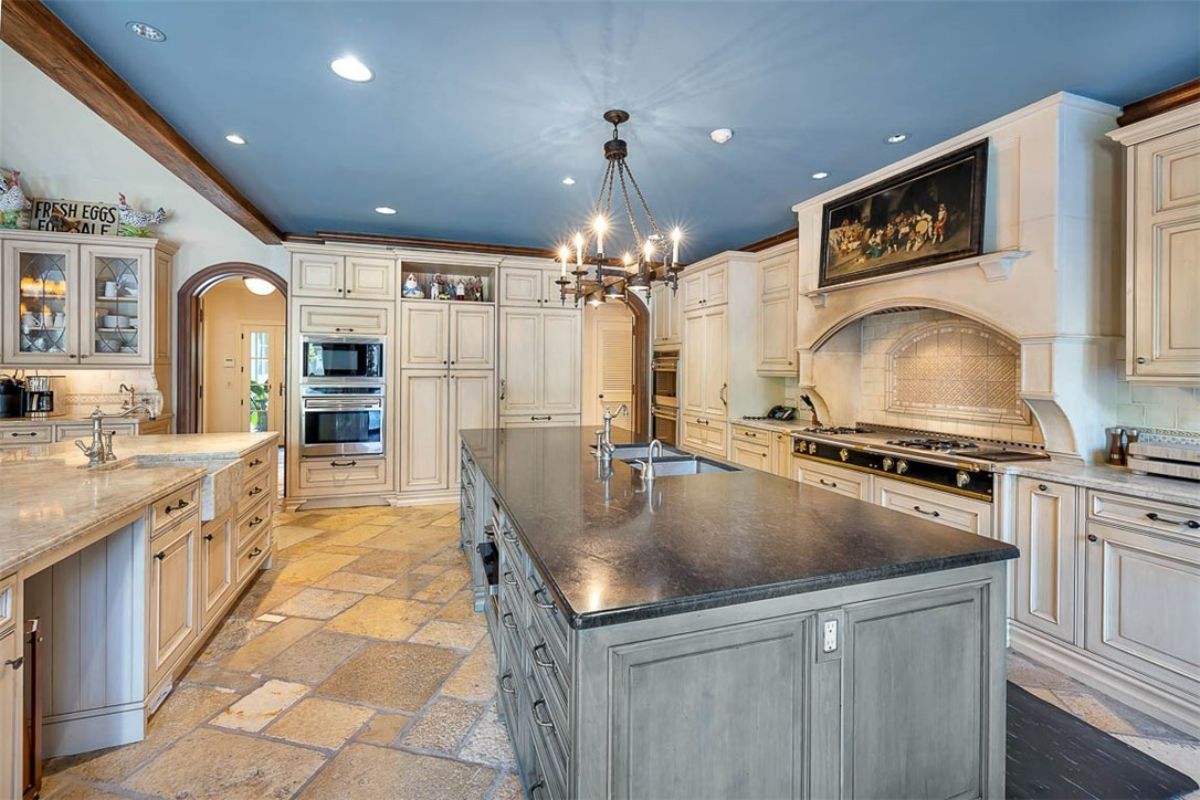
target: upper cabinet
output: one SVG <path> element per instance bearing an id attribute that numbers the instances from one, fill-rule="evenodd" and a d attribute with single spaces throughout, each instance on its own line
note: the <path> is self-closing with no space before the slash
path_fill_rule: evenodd
<path id="1" fill-rule="evenodd" d="M 1200 102 L 1144 120 L 1109 134 L 1126 146 L 1126 205 L 1127 373 L 1130 380 L 1154 383 L 1194 382 L 1200 375 L 1200 328 L 1195 309 L 1200 295 Z"/>
<path id="2" fill-rule="evenodd" d="M 501 267 L 500 272 L 500 282 L 499 301 L 502 306 L 550 307 L 574 309 L 573 298 L 568 297 L 565 306 L 561 301 L 561 292 L 557 281 L 560 277 L 560 272 L 556 269 L 542 269 L 535 267 Z"/>
<path id="3" fill-rule="evenodd" d="M 707 307 L 722 305 L 728 302 L 728 268 L 724 263 L 692 272 L 683 276 L 680 282 L 679 294 L 682 299 L 682 310 L 686 312 Z"/>
<path id="4" fill-rule="evenodd" d="M 758 288 L 759 302 L 757 326 L 757 371 L 761 375 L 793 377 L 797 374 L 796 359 L 797 271 L 797 242 L 791 241 L 760 253 L 758 265 Z"/>
<path id="5" fill-rule="evenodd" d="M 456 369 L 492 369 L 495 361 L 495 308 L 489 304 L 464 303 L 456 304 L 440 301 L 418 300 L 406 300 L 401 303 L 402 314 L 401 323 L 401 367 L 405 369 L 451 368 Z"/>
<path id="6" fill-rule="evenodd" d="M 651 289 L 651 316 L 653 331 L 653 347 L 664 349 L 674 349 L 679 347 L 682 337 L 682 300 L 679 292 L 662 283 L 654 283 Z"/>
<path id="7" fill-rule="evenodd" d="M 169 333 L 172 248 L 151 239 L 85 236 L 14 230 L 0 235 L 3 245 L 0 264 L 3 286 L 3 360 L 6 365 L 29 367 L 78 366 L 142 366 L 169 358 Z"/>
<path id="8" fill-rule="evenodd" d="M 340 254 L 316 251 L 296 251 L 291 253 L 292 265 L 291 293 L 296 296 L 343 299 L 394 300 L 396 292 L 396 277 L 399 267 L 395 258 L 383 255 Z"/>

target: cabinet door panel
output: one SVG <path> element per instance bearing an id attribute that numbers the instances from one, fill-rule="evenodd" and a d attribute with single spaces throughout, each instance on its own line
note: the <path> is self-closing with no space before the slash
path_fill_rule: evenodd
<path id="1" fill-rule="evenodd" d="M 684 312 L 693 311 L 703 307 L 705 299 L 705 276 L 703 272 L 687 275 L 681 279 L 679 292 L 682 299 L 682 307 Z"/>
<path id="2" fill-rule="evenodd" d="M 402 302 L 401 337 L 402 346 L 401 368 L 437 368 L 447 366 L 449 358 L 449 326 L 450 306 L 438 301 L 417 302 Z"/>
<path id="3" fill-rule="evenodd" d="M 581 413 L 581 315 L 574 311 L 544 311 L 543 316 L 542 349 L 540 355 L 543 360 L 542 369 L 543 376 L 542 381 L 543 391 L 541 411 L 558 414 L 570 414 Z"/>
<path id="4" fill-rule="evenodd" d="M 3 296 L 9 308 L 2 314 L 5 361 L 14 364 L 44 364 L 73 366 L 79 363 L 79 331 L 81 291 L 79 284 L 78 246 L 6 240 L 3 244 Z"/>
<path id="5" fill-rule="evenodd" d="M 0 663 L 0 796 L 17 798 L 22 796 L 21 735 L 23 716 L 22 685 L 24 670 Z M 0 661 L 11 662 L 20 657 L 23 651 L 23 638 L 14 629 L 0 637 Z"/>
<path id="6" fill-rule="evenodd" d="M 234 516 L 229 512 L 225 517 L 205 523 L 202 527 L 201 556 L 202 628 L 207 629 L 219 620 L 219 615 L 235 584 L 233 534 Z"/>
<path id="7" fill-rule="evenodd" d="M 1184 610 L 1200 608 L 1200 542 L 1091 523 L 1087 525 L 1086 560 L 1086 649 L 1195 694 L 1200 694 L 1200 629 L 1195 614 Z"/>
<path id="8" fill-rule="evenodd" d="M 493 369 L 495 360 L 495 308 L 490 305 L 479 304 L 450 306 L 450 366 L 457 369 Z"/>
<path id="9" fill-rule="evenodd" d="M 291 293 L 295 296 L 338 298 L 342 296 L 345 262 L 344 257 L 320 253 L 292 253 L 292 274 Z"/>
<path id="10" fill-rule="evenodd" d="M 198 633 L 196 590 L 196 575 L 197 541 L 200 523 L 198 514 L 193 514 L 189 519 L 152 540 L 150 544 L 150 639 L 148 651 L 151 686 L 157 684 L 176 663 Z"/>
<path id="11" fill-rule="evenodd" d="M 762 471 L 770 471 L 770 454 L 769 445 L 745 441 L 735 437 L 732 443 L 732 460 L 738 465 Z"/>
<path id="12" fill-rule="evenodd" d="M 542 319 L 538 312 L 530 310 L 502 309 L 500 331 L 501 384 L 500 393 L 500 414 L 518 414 L 539 411 L 542 393 L 541 386 L 541 375 Z"/>
<path id="13" fill-rule="evenodd" d="M 703 273 L 704 277 L 705 306 L 723 305 L 728 302 L 728 267 L 723 265 L 708 269 Z"/>
<path id="14" fill-rule="evenodd" d="M 657 346 L 669 342 L 669 320 L 670 312 L 668 301 L 669 288 L 661 283 L 655 283 L 651 289 L 651 314 L 653 334 L 653 344 Z"/>
<path id="15" fill-rule="evenodd" d="M 494 374 L 488 371 L 460 371 L 451 373 L 450 390 L 448 453 L 457 454 L 461 449 L 460 430 L 496 427 Z M 451 459 L 449 481 L 456 485 L 459 481 L 459 471 L 455 468 L 458 462 Z"/>
<path id="16" fill-rule="evenodd" d="M 758 370 L 762 372 L 791 374 L 795 372 L 794 363 L 795 357 L 792 333 L 795 323 L 794 316 L 795 312 L 791 294 L 763 298 L 759 306 L 758 357 Z"/>
<path id="17" fill-rule="evenodd" d="M 447 488 L 448 451 L 447 396 L 448 375 L 441 371 L 403 372 L 401 379 L 402 458 L 400 466 L 402 491 L 434 490 Z"/>
<path id="18" fill-rule="evenodd" d="M 704 414 L 723 419 L 728 415 L 728 337 L 727 310 L 723 307 L 716 309 L 706 309 L 705 314 L 704 336 L 705 340 L 705 369 L 702 408 Z"/>
<path id="19" fill-rule="evenodd" d="M 1074 641 L 1077 536 L 1076 529 L 1077 490 L 1072 486 L 1020 477 L 1018 487 L 1016 543 L 1021 552 L 1017 570 L 1016 618 L 1021 622 L 1067 642 Z"/>
<path id="20" fill-rule="evenodd" d="M 543 285 L 544 279 L 542 269 L 514 268 L 500 269 L 500 297 L 499 301 L 501 305 L 529 306 L 541 306 L 543 298 Z"/>
<path id="21" fill-rule="evenodd" d="M 299 323 L 300 333 L 316 333 L 370 335 L 387 335 L 389 328 L 390 309 L 378 306 L 359 306 L 355 304 L 329 305 L 304 304 L 299 306 L 297 316 Z"/>
<path id="22" fill-rule="evenodd" d="M 345 270 L 344 294 L 347 298 L 387 300 L 395 300 L 395 277 L 398 269 L 395 260 L 357 256 L 347 256 Z"/>
<path id="23" fill-rule="evenodd" d="M 684 318 L 682 347 L 683 387 L 683 409 L 701 415 L 704 410 L 704 390 L 706 377 L 706 321 L 702 311 L 687 314 Z"/>

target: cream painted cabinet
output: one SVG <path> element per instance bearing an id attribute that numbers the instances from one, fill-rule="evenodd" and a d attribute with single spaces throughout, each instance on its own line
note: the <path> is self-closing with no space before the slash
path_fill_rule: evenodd
<path id="1" fill-rule="evenodd" d="M 770 471 L 770 448 L 768 443 L 748 441 L 735 435 L 732 440 L 731 450 L 732 454 L 732 461 L 738 465 L 761 471 Z"/>
<path id="2" fill-rule="evenodd" d="M 501 305 L 540 307 L 544 305 L 545 293 L 545 286 L 547 271 L 534 268 L 523 268 L 513 267 L 500 269 L 500 284 L 499 301 Z"/>
<path id="3" fill-rule="evenodd" d="M 894 480 L 876 475 L 872 479 L 874 503 L 910 515 L 979 535 L 991 537 L 993 504 L 955 495 L 948 492 Z"/>
<path id="4" fill-rule="evenodd" d="M 718 306 L 728 302 L 728 267 L 722 264 L 684 275 L 680 282 L 680 294 L 682 298 L 682 310 L 686 312 L 710 306 Z"/>
<path id="5" fill-rule="evenodd" d="M 1192 382 L 1200 377 L 1200 320 L 1196 312 L 1200 291 L 1200 104 L 1193 104 L 1114 131 L 1111 136 L 1126 145 L 1126 187 L 1127 373 L 1131 379 L 1153 382 Z"/>
<path id="6" fill-rule="evenodd" d="M 394 258 L 356 254 L 349 255 L 315 251 L 311 252 L 293 251 L 291 256 L 292 266 L 291 292 L 293 296 L 345 299 L 395 300 L 395 277 L 400 267 Z"/>
<path id="7" fill-rule="evenodd" d="M 395 283 L 398 266 L 394 259 L 350 255 L 345 258 L 344 295 L 347 299 L 362 299 L 395 300 Z"/>
<path id="8" fill-rule="evenodd" d="M 22 795 L 22 763 L 23 696 L 22 685 L 25 672 L 21 659 L 23 652 L 23 634 L 11 627 L 7 632 L 0 634 L 0 792 L 3 796 L 16 798 Z"/>
<path id="9" fill-rule="evenodd" d="M 793 478 L 806 485 L 822 489 L 855 499 L 872 502 L 872 477 L 868 474 L 802 458 L 795 458 Z"/>
<path id="10" fill-rule="evenodd" d="M 794 473 L 793 465 L 797 459 L 792 454 L 792 440 L 789 434 L 775 431 L 771 436 L 771 471 L 777 476 L 796 480 L 797 476 Z"/>
<path id="11" fill-rule="evenodd" d="M 496 427 L 496 398 L 494 373 L 490 370 L 463 370 L 450 373 L 448 420 L 449 418 L 448 442 L 449 452 L 448 477 L 452 485 L 457 485 L 460 475 L 457 461 L 453 456 L 461 451 L 459 431 Z"/>
<path id="12" fill-rule="evenodd" d="M 447 468 L 450 460 L 448 429 L 448 392 L 449 376 L 446 370 L 430 371 L 405 371 L 401 377 L 401 444 L 400 487 L 403 492 L 444 490 L 448 488 Z"/>
<path id="13" fill-rule="evenodd" d="M 684 318 L 683 354 L 684 386 L 683 406 L 686 411 L 723 420 L 728 417 L 728 323 L 727 308 L 703 308 L 686 314 Z"/>
<path id="14" fill-rule="evenodd" d="M 200 528 L 199 513 L 193 513 L 188 518 L 151 539 L 149 550 L 149 622 L 150 640 L 147 647 L 150 674 L 148 685 L 155 686 L 168 673 L 199 633 L 196 569 Z"/>
<path id="15" fill-rule="evenodd" d="M 80 341 L 79 355 L 81 362 L 89 366 L 151 364 L 151 334 L 154 329 L 153 251 L 132 249 L 125 247 L 83 245 L 80 249 L 81 322 L 79 327 Z"/>
<path id="16" fill-rule="evenodd" d="M 1017 565 L 1017 587 L 1014 602 L 1016 620 L 1066 642 L 1075 640 L 1076 579 L 1079 547 L 1077 520 L 1078 492 L 1073 486 L 1021 476 L 1017 482 L 1016 544 L 1021 552 Z"/>
<path id="17" fill-rule="evenodd" d="M 391 307 L 379 305 L 368 305 L 355 303 L 329 304 L 301 303 L 296 309 L 299 333 L 362 335 L 386 336 L 390 330 Z"/>
<path id="18" fill-rule="evenodd" d="M 451 305 L 449 324 L 449 358 L 451 367 L 457 369 L 490 370 L 494 368 L 495 362 L 496 326 L 494 305 L 480 303 Z"/>
<path id="19" fill-rule="evenodd" d="M 445 368 L 449 362 L 450 316 L 451 307 L 447 302 L 434 300 L 401 301 L 401 367 L 405 369 L 428 369 Z"/>
<path id="20" fill-rule="evenodd" d="M 235 586 L 234 539 L 235 509 L 231 509 L 224 515 L 216 519 L 203 523 L 201 530 L 200 555 L 200 585 L 202 601 L 201 616 L 201 628 L 207 630 L 220 619 L 220 615 Z"/>
<path id="21" fill-rule="evenodd" d="M 796 376 L 796 326 L 797 303 L 796 282 L 797 278 L 796 243 L 791 242 L 764 253 L 758 264 L 758 283 L 759 297 L 757 321 L 757 340 L 758 374 L 791 377 Z"/>
<path id="22" fill-rule="evenodd" d="M 582 317 L 576 310 L 560 310 L 502 309 L 500 329 L 500 413 L 504 415 L 579 414 L 581 409 L 582 331 Z"/>
<path id="23" fill-rule="evenodd" d="M 338 298 L 342 297 L 342 284 L 346 257 L 325 253 L 307 253 L 297 252 L 292 254 L 292 273 L 291 292 L 292 296 Z"/>
<path id="24" fill-rule="evenodd" d="M 679 346 L 681 339 L 681 319 L 682 303 L 678 293 L 662 283 L 655 283 L 651 290 L 651 314 L 653 330 L 653 345 L 657 348 L 670 348 Z"/>

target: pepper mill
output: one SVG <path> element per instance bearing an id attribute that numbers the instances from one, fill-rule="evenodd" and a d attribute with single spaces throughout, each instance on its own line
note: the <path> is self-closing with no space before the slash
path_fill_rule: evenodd
<path id="1" fill-rule="evenodd" d="M 1107 461 L 1110 465 L 1117 466 L 1124 466 L 1126 462 L 1124 449 L 1122 445 L 1122 437 L 1124 433 L 1124 429 L 1120 427 L 1114 427 L 1106 430 L 1108 437 L 1108 450 Z"/>

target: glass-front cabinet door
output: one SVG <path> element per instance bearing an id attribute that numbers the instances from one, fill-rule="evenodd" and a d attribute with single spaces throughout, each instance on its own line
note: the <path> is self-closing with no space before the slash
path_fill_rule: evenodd
<path id="1" fill-rule="evenodd" d="M 84 245 L 80 249 L 80 290 L 83 297 L 81 323 L 81 358 L 85 364 L 111 363 L 116 364 L 142 364 L 150 362 L 149 333 L 152 324 L 147 311 L 154 303 L 149 281 L 151 262 L 149 250 L 115 247 L 97 247 Z"/>
<path id="2" fill-rule="evenodd" d="M 4 334 L 5 361 L 12 363 L 61 364 L 70 365 L 79 363 L 77 320 L 78 297 L 78 249 L 76 245 L 13 241 L 5 241 L 3 251 L 3 269 L 6 301 L 14 313 L 5 313 L 6 327 Z"/>

